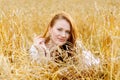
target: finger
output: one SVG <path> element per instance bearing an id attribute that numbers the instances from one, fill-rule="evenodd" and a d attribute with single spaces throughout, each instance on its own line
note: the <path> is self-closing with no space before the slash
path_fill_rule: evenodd
<path id="1" fill-rule="evenodd" d="M 45 43 L 45 39 L 43 38 L 39 40 L 40 45 L 41 44 Z"/>
<path id="2" fill-rule="evenodd" d="M 35 32 L 33 35 L 34 38 L 38 36 L 37 35 Z"/>

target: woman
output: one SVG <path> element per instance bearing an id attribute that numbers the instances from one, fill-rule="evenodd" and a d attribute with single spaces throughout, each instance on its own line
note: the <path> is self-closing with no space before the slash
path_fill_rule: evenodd
<path id="1" fill-rule="evenodd" d="M 56 62 L 68 62 L 66 61 L 70 58 L 68 57 L 73 57 L 75 56 L 77 52 L 79 53 L 82 52 L 85 56 L 85 58 L 88 57 L 93 60 L 90 61 L 90 63 L 87 58 L 85 64 L 91 65 L 93 63 L 98 64 L 99 62 L 99 60 L 95 59 L 91 53 L 89 51 L 87 54 L 87 52 L 83 46 L 80 41 L 77 41 L 78 37 L 78 35 L 76 27 L 73 20 L 72 19 L 67 13 L 63 12 L 56 14 L 51 20 L 45 32 L 42 36 L 39 36 L 34 39 L 34 42 L 30 50 L 32 58 L 35 61 L 40 62 L 44 59 L 51 60 L 49 59 L 53 60 L 52 59 Z M 76 47 L 82 48 L 80 49 L 83 51 L 79 51 L 75 49 L 77 49 Z"/>
<path id="2" fill-rule="evenodd" d="M 34 60 L 38 61 L 42 60 L 39 58 L 43 57 L 47 57 L 49 58 L 53 56 L 59 55 L 59 53 L 56 53 L 59 51 L 55 52 L 51 52 L 54 51 L 56 48 L 59 49 L 57 48 L 67 50 L 67 45 L 70 45 L 71 48 L 74 48 L 75 46 L 75 42 L 77 38 L 77 35 L 74 23 L 72 20 L 72 19 L 69 15 L 64 12 L 62 12 L 60 13 L 55 15 L 50 22 L 44 34 L 42 35 L 44 36 L 39 36 L 34 39 L 34 42 L 30 50 L 31 52 L 31 56 L 32 56 Z M 62 60 L 63 61 L 61 57 L 59 57 L 61 61 Z M 68 54 L 71 55 L 73 54 Z M 39 52 L 40 50 L 40 54 Z M 68 44 L 69 43 L 71 44 Z"/>

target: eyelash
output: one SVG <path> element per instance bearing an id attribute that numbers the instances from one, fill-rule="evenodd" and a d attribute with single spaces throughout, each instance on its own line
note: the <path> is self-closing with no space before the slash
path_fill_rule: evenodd
<path id="1" fill-rule="evenodd" d="M 70 34 L 70 32 L 68 31 L 65 32 L 68 34 Z"/>
<path id="2" fill-rule="evenodd" d="M 62 31 L 62 29 L 57 29 L 58 31 Z"/>

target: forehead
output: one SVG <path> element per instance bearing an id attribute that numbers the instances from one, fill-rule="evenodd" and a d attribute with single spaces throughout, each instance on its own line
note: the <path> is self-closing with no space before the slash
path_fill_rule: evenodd
<path id="1" fill-rule="evenodd" d="M 64 19 L 59 19 L 55 21 L 54 27 L 59 28 L 63 28 L 67 30 L 70 30 L 70 25 L 68 21 Z"/>

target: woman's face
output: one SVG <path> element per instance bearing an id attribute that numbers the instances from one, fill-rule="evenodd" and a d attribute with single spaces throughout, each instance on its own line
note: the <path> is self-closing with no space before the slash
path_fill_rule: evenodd
<path id="1" fill-rule="evenodd" d="M 70 24 L 64 19 L 59 19 L 55 21 L 55 23 L 51 29 L 50 27 L 50 35 L 51 37 L 50 38 L 52 42 L 56 45 L 57 45 L 61 46 L 64 45 L 69 38 L 71 33 L 70 30 L 71 32 L 70 28 Z"/>

